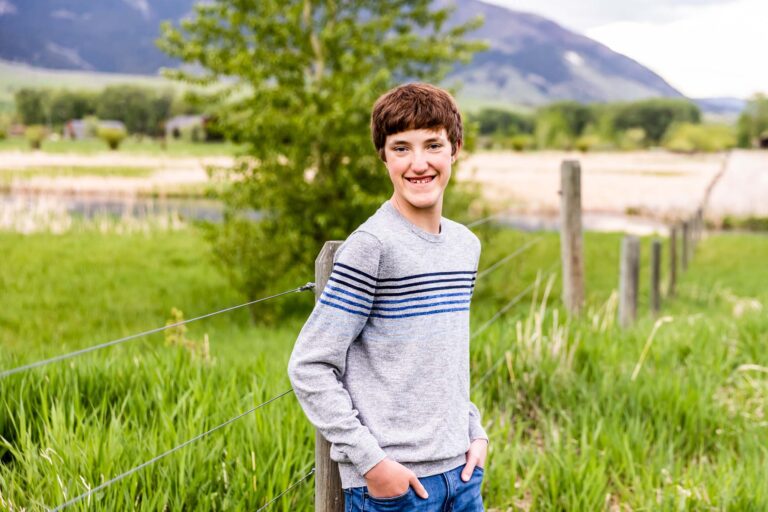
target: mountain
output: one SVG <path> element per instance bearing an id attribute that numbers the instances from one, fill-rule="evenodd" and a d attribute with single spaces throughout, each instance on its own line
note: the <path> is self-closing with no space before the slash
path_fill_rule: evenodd
<path id="1" fill-rule="evenodd" d="M 659 76 L 636 62 L 584 36 L 568 30 L 545 18 L 484 3 L 478 0 L 459 0 L 450 22 L 454 24 L 482 15 L 486 19 L 483 27 L 472 33 L 470 37 L 488 41 L 489 50 L 476 55 L 470 64 L 458 67 L 450 77 L 463 83 L 462 98 L 481 104 L 500 103 L 536 106 L 553 100 L 570 99 L 586 102 L 626 100 L 657 96 L 678 97 L 683 96 Z M 48 68 L 88 70 L 155 75 L 159 68 L 177 64 L 153 46 L 162 20 L 178 21 L 191 11 L 194 0 L 29 0 L 0 0 L 0 58 Z M 434 0 L 444 5 L 448 0 Z"/>
<path id="2" fill-rule="evenodd" d="M 699 106 L 702 111 L 709 112 L 713 114 L 730 115 L 738 115 L 743 111 L 747 103 L 744 99 L 728 97 L 718 97 L 716 98 L 696 98 L 692 100 Z"/>
<path id="3" fill-rule="evenodd" d="M 573 100 L 589 102 L 632 100 L 649 97 L 683 97 L 681 93 L 671 86 L 661 77 L 635 61 L 589 38 L 566 29 L 552 21 L 537 15 L 516 11 L 475 0 L 461 0 L 453 17 L 454 22 L 466 21 L 480 14 L 485 20 L 483 26 L 472 34 L 473 38 L 485 40 L 490 46 L 489 50 L 475 56 L 471 64 L 457 71 L 454 76 L 463 82 L 463 95 L 478 100 L 512 102 L 520 104 L 537 105 L 555 100 Z"/>

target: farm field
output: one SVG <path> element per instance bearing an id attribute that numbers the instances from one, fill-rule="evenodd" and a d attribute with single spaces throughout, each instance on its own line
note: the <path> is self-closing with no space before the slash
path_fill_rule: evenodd
<path id="1" fill-rule="evenodd" d="M 479 182 L 485 198 L 498 210 L 543 216 L 555 215 L 559 208 L 560 165 L 563 160 L 575 159 L 581 162 L 583 208 L 586 213 L 600 215 L 611 214 L 636 216 L 663 221 L 678 219 L 693 212 L 701 203 L 714 182 L 708 213 L 714 222 L 727 215 L 746 216 L 766 216 L 768 205 L 762 198 L 768 197 L 768 151 L 738 151 L 731 154 L 708 154 L 688 155 L 657 151 L 614 153 L 594 153 L 540 152 L 518 153 L 497 151 L 475 152 L 463 162 L 456 173 L 456 180 Z M 0 185 L 12 193 L 114 195 L 205 195 L 212 182 L 207 170 L 230 167 L 238 147 L 229 145 L 212 146 L 183 143 L 162 154 L 156 143 L 147 141 L 117 152 L 105 151 L 100 141 L 81 142 L 61 141 L 63 151 L 48 148 L 43 152 L 2 149 L 7 142 L 0 142 Z M 34 171 L 24 175 L 25 168 Z M 111 169 L 126 169 L 122 173 Z"/>
<path id="2" fill-rule="evenodd" d="M 671 317 L 649 341 L 655 319 L 643 313 L 635 327 L 622 332 L 614 323 L 620 235 L 588 233 L 585 240 L 588 307 L 581 319 L 567 320 L 560 307 L 557 278 L 549 284 L 545 272 L 535 289 L 472 342 L 473 398 L 492 437 L 483 493 L 488 510 L 767 510 L 768 362 L 764 255 L 768 249 L 768 237 L 722 234 L 704 239 L 688 272 L 680 277 L 677 297 L 664 303 L 663 314 Z M 188 331 L 154 335 L 4 379 L 0 391 L 0 510 L 39 510 L 55 506 L 289 389 L 285 368 L 294 339 L 313 300 L 309 292 L 274 299 L 289 301 L 295 314 L 274 325 L 253 324 L 246 310 L 237 310 L 190 324 Z M 155 327 L 177 318 L 176 307 L 188 318 L 243 302 L 211 260 L 201 229 L 192 224 L 182 229 L 118 235 L 83 228 L 58 235 L 0 233 L 4 264 L 0 268 L 0 370 Z M 313 431 L 290 393 L 226 427 L 141 470 L 76 506 L 74 510 L 255 510 L 308 473 L 313 464 Z M 559 258 L 558 235 L 545 234 L 530 250 L 480 280 L 471 313 L 475 330 Z M 481 271 L 538 235 L 485 226 L 476 230 L 484 243 Z M 272 505 L 269 510 L 311 510 L 312 480 L 308 479 Z M 647 276 L 648 239 L 643 239 L 642 276 Z M 642 312 L 647 310 L 646 278 L 640 292 Z"/>

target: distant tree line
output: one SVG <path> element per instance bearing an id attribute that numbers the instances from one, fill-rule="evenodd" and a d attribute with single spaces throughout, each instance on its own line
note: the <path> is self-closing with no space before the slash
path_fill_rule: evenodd
<path id="1" fill-rule="evenodd" d="M 90 91 L 42 88 L 21 88 L 15 94 L 15 102 L 17 117 L 24 125 L 46 125 L 59 128 L 71 120 L 94 116 L 100 119 L 118 120 L 124 123 L 128 132 L 150 136 L 159 136 L 164 134 L 164 122 L 173 115 L 197 113 L 201 110 L 184 96 L 177 96 L 172 89 L 160 89 L 127 84 L 109 86 L 98 92 Z"/>
<path id="2" fill-rule="evenodd" d="M 583 104 L 572 101 L 562 101 L 543 106 L 529 114 L 497 108 L 486 108 L 470 115 L 469 119 L 477 125 L 480 145 L 489 148 L 509 148 L 517 150 L 535 149 L 558 149 L 587 151 L 598 149 L 622 149 L 626 150 L 662 147 L 675 151 L 689 152 L 700 151 L 716 151 L 736 146 L 749 147 L 755 144 L 761 133 L 768 135 L 768 100 L 763 96 L 758 96 L 749 103 L 736 128 L 724 124 L 702 123 L 702 113 L 694 103 L 684 99 L 657 98 L 630 102 L 599 104 Z"/>
<path id="3" fill-rule="evenodd" d="M 739 147 L 747 147 L 758 146 L 764 148 L 768 148 L 768 97 L 764 94 L 756 94 L 747 104 L 737 123 L 738 143 Z"/>

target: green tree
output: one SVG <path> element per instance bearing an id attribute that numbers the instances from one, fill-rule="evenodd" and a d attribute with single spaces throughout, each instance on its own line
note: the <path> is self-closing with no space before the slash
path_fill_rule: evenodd
<path id="1" fill-rule="evenodd" d="M 81 119 L 86 116 L 95 114 L 96 110 L 96 93 L 84 91 L 61 90 L 51 94 L 50 107 L 50 119 L 52 124 L 57 125 L 63 124 L 73 119 Z"/>
<path id="2" fill-rule="evenodd" d="M 220 0 L 195 5 L 194 16 L 181 22 L 180 28 L 164 23 L 159 45 L 165 52 L 203 71 L 198 73 L 181 70 L 170 71 L 167 75 L 199 85 L 218 85 L 209 102 L 218 105 L 218 122 L 229 136 L 246 144 L 247 153 L 232 171 L 237 183 L 226 195 L 225 222 L 213 229 L 212 241 L 215 252 L 234 281 L 249 298 L 311 278 L 312 262 L 325 240 L 343 239 L 387 197 L 389 188 L 387 173 L 372 147 L 369 132 L 370 108 L 377 97 L 391 87 L 406 80 L 440 81 L 458 60 L 467 60 L 482 45 L 465 41 L 462 36 L 477 24 L 447 28 L 448 9 L 433 10 L 431 0 L 268 0 L 231 2 Z M 262 215 L 258 222 L 251 221 L 247 212 L 255 210 Z"/>
<path id="3" fill-rule="evenodd" d="M 740 116 L 737 125 L 737 142 L 740 147 L 752 147 L 760 137 L 768 139 L 768 97 L 763 94 L 756 94 L 747 104 L 744 110 Z"/>
<path id="4" fill-rule="evenodd" d="M 589 106 L 573 101 L 559 101 L 540 108 L 536 114 L 535 137 L 539 148 L 547 148 L 570 149 L 589 123 L 593 121 L 593 116 Z"/>
<path id="5" fill-rule="evenodd" d="M 43 89 L 25 88 L 20 88 L 14 95 L 16 110 L 22 122 L 27 125 L 38 124 L 48 124 L 48 108 L 49 92 Z"/>
<path id="6" fill-rule="evenodd" d="M 98 95 L 96 115 L 101 119 L 118 120 L 123 122 L 130 133 L 137 133 L 149 135 L 156 135 L 162 131 L 162 124 L 170 114 L 173 101 L 173 92 L 169 90 L 159 90 L 133 85 L 116 85 L 107 87 Z"/>
<path id="7" fill-rule="evenodd" d="M 478 112 L 469 116 L 469 119 L 478 124 L 478 131 L 480 135 L 498 135 L 511 136 L 519 134 L 529 134 L 533 132 L 534 125 L 534 121 L 531 116 L 507 110 L 496 108 L 484 108 Z"/>
<path id="8" fill-rule="evenodd" d="M 701 111 L 694 103 L 684 99 L 657 98 L 615 105 L 615 112 L 613 112 L 613 129 L 615 134 L 634 128 L 640 128 L 644 130 L 647 142 L 656 145 L 660 144 L 668 128 L 674 123 L 701 123 Z"/>

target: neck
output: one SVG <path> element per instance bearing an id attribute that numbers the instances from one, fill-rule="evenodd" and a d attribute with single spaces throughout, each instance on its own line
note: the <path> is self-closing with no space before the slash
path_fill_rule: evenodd
<path id="1" fill-rule="evenodd" d="M 440 234 L 440 223 L 442 211 L 442 198 L 433 206 L 429 208 L 416 208 L 404 201 L 399 201 L 397 197 L 393 195 L 390 201 L 395 208 L 409 221 L 413 224 L 427 232 L 433 234 Z"/>

